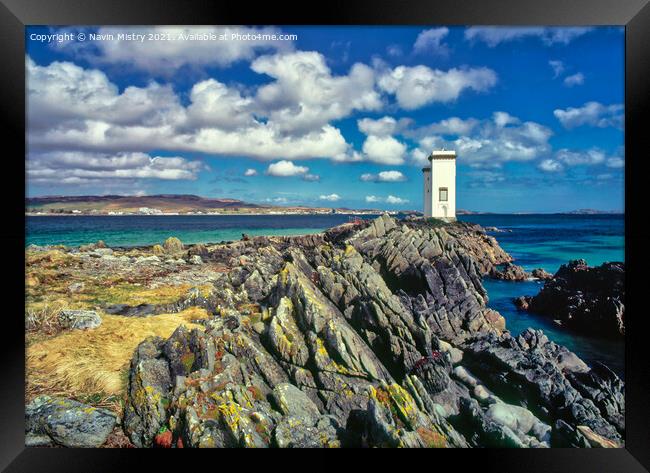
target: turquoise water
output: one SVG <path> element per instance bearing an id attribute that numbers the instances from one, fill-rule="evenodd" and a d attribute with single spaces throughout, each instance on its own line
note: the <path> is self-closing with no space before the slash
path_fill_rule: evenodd
<path id="1" fill-rule="evenodd" d="M 591 265 L 598 265 L 608 261 L 624 261 L 624 217 L 620 215 L 472 215 L 460 217 L 464 220 L 512 231 L 503 233 L 493 233 L 502 248 L 514 257 L 516 263 L 529 270 L 540 267 L 552 273 L 556 272 L 559 266 L 573 259 L 583 258 Z M 572 350 L 589 364 L 599 360 L 624 378 L 624 342 L 583 336 L 561 328 L 548 318 L 532 313 L 518 311 L 512 302 L 513 298 L 524 295 L 536 295 L 544 283 L 537 281 L 511 282 L 485 279 L 484 284 L 489 296 L 489 306 L 502 314 L 506 319 L 506 326 L 514 336 L 529 327 L 543 330 L 550 339 Z"/>
<path id="2" fill-rule="evenodd" d="M 110 246 L 138 246 L 162 243 L 167 237 L 174 236 L 180 238 L 183 243 L 191 244 L 200 243 L 214 243 L 241 239 L 243 233 L 253 236 L 264 235 L 291 235 L 317 233 L 331 227 L 349 221 L 350 216 L 343 214 L 326 214 L 322 215 L 283 215 L 237 216 L 233 215 L 213 216 L 51 216 L 26 217 L 26 244 L 47 245 L 62 244 L 68 246 L 77 246 L 102 240 Z M 375 216 L 364 216 L 369 219 Z"/>
<path id="3" fill-rule="evenodd" d="M 243 232 L 249 235 L 285 235 L 315 233 L 348 221 L 350 216 L 341 214 L 322 215 L 205 216 L 86 216 L 64 217 L 50 216 L 28 217 L 26 221 L 26 244 L 60 244 L 75 246 L 103 240 L 110 246 L 129 246 L 150 245 L 163 242 L 168 236 L 176 236 L 186 243 L 216 242 L 240 239 Z M 512 231 L 494 234 L 502 247 L 515 258 L 516 263 L 529 270 L 540 267 L 552 273 L 561 265 L 572 259 L 583 258 L 591 265 L 598 265 L 606 261 L 624 261 L 624 217 L 614 215 L 465 215 L 459 219 Z M 489 306 L 500 312 L 506 319 L 508 328 L 515 336 L 528 327 L 543 329 L 549 338 L 575 352 L 588 363 L 600 360 L 622 376 L 624 372 L 624 342 L 595 339 L 564 331 L 547 318 L 533 314 L 517 311 L 511 299 L 523 295 L 536 295 L 542 285 L 538 282 L 505 282 L 485 279 L 484 283 L 489 295 Z"/>

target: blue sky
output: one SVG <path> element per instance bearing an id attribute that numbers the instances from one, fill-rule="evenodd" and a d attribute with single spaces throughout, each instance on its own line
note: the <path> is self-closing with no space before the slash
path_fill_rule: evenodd
<path id="1" fill-rule="evenodd" d="M 624 182 L 624 29 L 617 27 L 573 28 L 433 27 L 332 27 L 68 28 L 28 27 L 26 33 L 28 113 L 27 194 L 32 195 L 192 193 L 208 197 L 231 198 L 260 203 L 359 208 L 422 209 L 421 169 L 434 147 L 457 150 L 457 204 L 462 209 L 495 212 L 550 212 L 589 208 L 622 211 Z M 144 39 L 125 40 L 119 34 L 143 34 Z"/>

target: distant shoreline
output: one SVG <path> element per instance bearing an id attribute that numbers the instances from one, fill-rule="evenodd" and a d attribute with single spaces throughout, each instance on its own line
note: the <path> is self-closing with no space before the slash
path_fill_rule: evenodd
<path id="1" fill-rule="evenodd" d="M 322 212 L 288 212 L 266 213 L 164 213 L 157 214 L 139 213 L 108 214 L 104 213 L 36 213 L 26 212 L 25 217 L 130 217 L 156 217 L 189 216 L 205 217 L 216 216 L 319 216 L 336 215 L 373 216 L 380 215 L 384 213 L 391 215 L 406 214 L 413 214 L 418 215 L 418 213 L 410 210 L 402 211 L 387 210 L 385 211 L 378 210 L 373 212 L 361 211 L 338 211 L 334 213 Z M 510 213 L 488 212 L 469 212 L 467 213 L 458 213 L 459 216 L 502 215 L 523 216 L 552 215 L 591 216 L 624 216 L 625 212 L 595 212 L 591 213 L 569 212 L 524 212 Z"/>

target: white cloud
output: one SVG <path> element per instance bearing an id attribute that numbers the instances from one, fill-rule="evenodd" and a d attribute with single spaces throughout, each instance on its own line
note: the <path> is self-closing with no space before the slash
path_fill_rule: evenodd
<path id="1" fill-rule="evenodd" d="M 563 73 L 565 68 L 563 62 L 559 60 L 551 60 L 549 61 L 549 65 L 553 70 L 553 74 L 554 72 L 553 78 L 557 78 L 558 77 Z"/>
<path id="2" fill-rule="evenodd" d="M 285 197 L 277 197 L 273 198 L 267 198 L 263 200 L 266 202 L 282 204 L 285 204 L 289 202 L 287 198 Z"/>
<path id="3" fill-rule="evenodd" d="M 375 71 L 368 66 L 360 63 L 352 65 L 348 75 L 334 76 L 327 65 L 325 57 L 321 53 L 300 51 L 295 53 L 264 56 L 256 59 L 250 66 L 254 72 L 272 77 L 275 81 L 260 87 L 257 92 L 256 101 L 258 105 L 278 127 L 279 131 L 298 134 L 324 126 L 332 120 L 344 118 L 355 110 L 371 111 L 379 109 L 382 105 L 380 94 L 375 88 Z"/>
<path id="4" fill-rule="evenodd" d="M 582 85 L 584 82 L 584 76 L 582 73 L 578 72 L 578 73 L 565 77 L 564 81 L 563 81 L 566 86 L 571 87 L 575 86 L 576 85 Z"/>
<path id="5" fill-rule="evenodd" d="M 445 27 L 441 27 L 422 31 L 418 36 L 413 47 L 413 52 L 417 54 L 430 53 L 441 55 L 447 55 L 449 52 L 449 47 L 443 42 L 444 38 L 449 34 L 449 29 Z"/>
<path id="6" fill-rule="evenodd" d="M 112 180 L 157 179 L 166 180 L 192 180 L 196 179 L 200 170 L 207 169 L 202 161 L 189 161 L 181 157 L 153 157 L 144 153 L 126 153 L 108 154 L 77 152 L 65 152 L 55 151 L 46 153 L 38 153 L 29 157 L 27 161 L 27 170 L 28 178 L 32 183 L 51 184 L 74 184 Z"/>
<path id="7" fill-rule="evenodd" d="M 367 135 L 385 136 L 394 134 L 397 129 L 397 120 L 389 116 L 385 116 L 376 120 L 368 118 L 364 118 L 357 121 L 358 127 L 361 132 Z"/>
<path id="8" fill-rule="evenodd" d="M 320 176 L 318 175 L 308 173 L 303 175 L 303 180 L 311 182 L 316 182 L 320 181 Z"/>
<path id="9" fill-rule="evenodd" d="M 623 113 L 624 108 L 622 104 L 604 105 L 598 102 L 591 101 L 578 108 L 570 107 L 566 109 L 557 109 L 553 111 L 554 115 L 565 128 L 569 129 L 584 125 L 587 125 L 601 128 L 610 127 L 623 127 Z"/>
<path id="10" fill-rule="evenodd" d="M 385 198 L 380 196 L 370 195 L 365 196 L 365 201 L 368 203 L 385 203 L 393 205 L 398 205 L 408 203 L 409 201 L 408 199 L 404 199 L 393 195 L 389 195 Z"/>
<path id="11" fill-rule="evenodd" d="M 404 163 L 404 158 L 407 149 L 406 145 L 402 143 L 393 137 L 389 136 L 381 136 L 369 135 L 362 145 L 362 150 L 367 159 L 380 164 L 393 165 L 399 165 Z"/>
<path id="12" fill-rule="evenodd" d="M 308 167 L 295 165 L 292 161 L 283 160 L 269 165 L 266 174 L 269 175 L 279 177 L 289 177 L 303 175 L 307 173 L 309 169 Z"/>
<path id="13" fill-rule="evenodd" d="M 104 41 L 88 41 L 81 43 L 56 43 L 58 49 L 63 52 L 69 52 L 92 63 L 101 63 L 118 64 L 143 70 L 168 75 L 185 66 L 216 66 L 225 67 L 239 61 L 252 59 L 261 52 L 288 51 L 293 50 L 293 42 L 275 39 L 271 36 L 281 34 L 280 30 L 272 27 L 256 28 L 240 26 L 196 26 L 186 27 L 166 26 L 130 27 L 102 27 L 96 32 L 103 35 L 114 35 L 115 39 Z M 118 40 L 118 35 L 123 33 L 148 34 L 160 35 L 164 38 L 181 38 L 176 40 L 154 40 L 136 41 Z M 206 35 L 213 35 L 218 39 L 200 40 Z M 238 35 L 259 35 L 247 37 Z"/>
<path id="14" fill-rule="evenodd" d="M 395 205 L 407 203 L 410 202 L 406 199 L 404 199 L 396 196 L 390 195 L 386 198 L 386 203 Z"/>
<path id="15" fill-rule="evenodd" d="M 407 180 L 406 176 L 400 171 L 391 170 L 389 171 L 383 171 L 377 174 L 366 173 L 361 175 L 360 179 L 365 182 L 402 182 Z"/>
<path id="16" fill-rule="evenodd" d="M 555 154 L 555 158 L 560 161 L 569 166 L 584 165 L 594 165 L 604 163 L 606 159 L 606 156 L 604 152 L 598 149 L 594 148 L 588 150 L 572 151 L 564 148 L 559 150 Z"/>
<path id="17" fill-rule="evenodd" d="M 251 112 L 254 106 L 253 101 L 250 97 L 243 98 L 238 90 L 229 87 L 213 79 L 208 79 L 194 85 L 190 92 L 191 103 L 187 109 L 187 113 L 189 124 L 194 127 L 216 127 L 227 130 L 234 129 L 245 126 L 253 126 L 255 122 Z"/>
<path id="18" fill-rule="evenodd" d="M 546 159 L 542 161 L 541 161 L 539 165 L 539 167 L 542 171 L 549 172 L 558 172 L 563 170 L 563 168 L 562 164 L 552 159 Z"/>
<path id="19" fill-rule="evenodd" d="M 497 81 L 496 73 L 492 70 L 484 67 L 480 68 L 465 68 L 459 69 L 455 68 L 445 71 L 430 68 L 422 65 L 412 67 L 400 66 L 386 71 L 379 77 L 378 84 L 379 88 L 389 93 L 395 94 L 399 106 L 410 111 L 434 102 L 448 102 L 456 100 L 463 91 L 469 89 L 479 92 L 483 92 L 494 86 Z"/>
<path id="20" fill-rule="evenodd" d="M 477 26 L 468 28 L 465 32 L 465 39 L 472 41 L 481 41 L 485 43 L 490 47 L 494 47 L 502 43 L 512 41 L 519 40 L 528 37 L 538 37 L 545 45 L 562 44 L 566 44 L 592 30 L 592 28 L 584 27 L 510 27 L 488 26 Z"/>
<path id="21" fill-rule="evenodd" d="M 508 125 L 515 124 L 519 123 L 519 119 L 507 113 L 507 112 L 498 111 L 493 113 L 493 119 L 495 123 L 498 127 L 504 127 Z"/>
<path id="22" fill-rule="evenodd" d="M 608 156 L 606 152 L 598 148 L 593 148 L 585 150 L 571 150 L 565 148 L 558 150 L 555 154 L 555 160 L 563 163 L 568 166 L 589 166 L 604 165 L 607 167 L 614 169 L 624 167 L 624 159 L 618 156 Z"/>
<path id="23" fill-rule="evenodd" d="M 619 157 L 614 157 L 607 159 L 607 161 L 606 166 L 612 168 L 623 168 L 625 165 L 624 159 Z"/>
<path id="24" fill-rule="evenodd" d="M 324 158 L 339 160 L 353 160 L 358 159 L 338 129 L 328 124 L 322 126 L 318 124 L 298 135 L 286 133 L 281 125 L 262 113 L 253 96 L 246 96 L 235 88 L 228 87 L 212 79 L 198 83 L 191 89 L 189 105 L 185 108 L 170 87 L 152 83 L 143 88 L 129 86 L 121 92 L 101 71 L 84 69 L 72 63 L 55 62 L 47 66 L 39 66 L 27 57 L 28 113 L 28 144 L 31 152 L 56 149 L 110 153 L 125 152 L 145 152 L 151 149 L 162 149 L 172 152 L 200 152 L 215 155 L 244 156 L 262 160 Z"/>
<path id="25" fill-rule="evenodd" d="M 319 199 L 322 200 L 333 202 L 339 201 L 341 198 L 338 194 L 334 193 L 327 195 L 321 195 L 320 194 Z"/>
<path id="26" fill-rule="evenodd" d="M 250 177 L 251 176 L 255 176 L 258 174 L 257 170 L 250 168 L 248 169 L 246 169 L 245 173 L 244 171 L 244 176 Z"/>
<path id="27" fill-rule="evenodd" d="M 442 148 L 455 150 L 460 161 L 475 167 L 497 167 L 508 161 L 532 161 L 549 153 L 551 148 L 549 142 L 552 132 L 549 128 L 535 122 L 522 122 L 517 118 L 505 112 L 495 112 L 491 118 L 482 120 L 468 119 L 460 122 L 463 126 L 457 126 L 455 132 L 440 123 L 436 123 L 417 129 L 412 132 L 418 143 L 418 148 L 411 152 L 411 159 L 414 164 L 422 166 L 428 164 L 427 158 L 432 150 Z"/>

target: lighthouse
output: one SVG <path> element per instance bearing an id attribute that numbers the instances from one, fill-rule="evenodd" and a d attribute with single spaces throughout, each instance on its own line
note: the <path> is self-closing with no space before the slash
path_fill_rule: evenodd
<path id="1" fill-rule="evenodd" d="M 437 150 L 432 152 L 428 159 L 430 165 L 422 169 L 423 173 L 423 192 L 424 202 L 423 209 L 425 217 L 432 217 L 452 221 L 456 219 L 456 155 L 455 151 L 445 150 Z"/>

